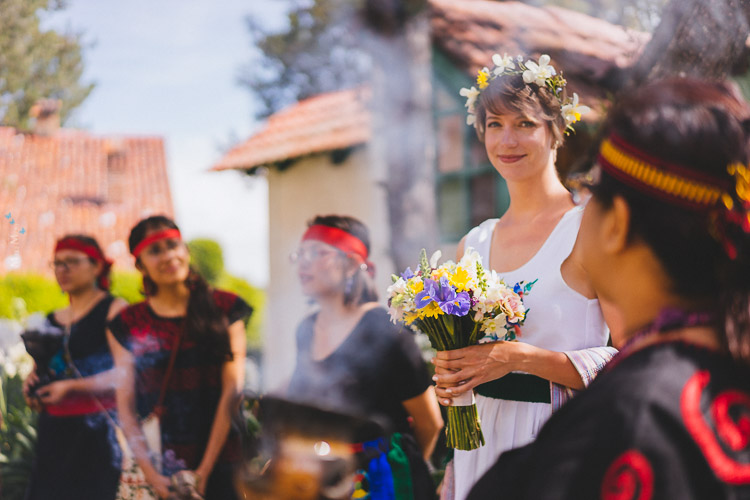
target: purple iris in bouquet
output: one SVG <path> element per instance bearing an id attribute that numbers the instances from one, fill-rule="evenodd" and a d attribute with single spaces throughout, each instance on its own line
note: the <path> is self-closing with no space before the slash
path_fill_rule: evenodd
<path id="1" fill-rule="evenodd" d="M 415 304 L 417 308 L 423 308 L 428 306 L 431 302 L 435 302 L 442 311 L 447 314 L 457 316 L 464 316 L 468 314 L 471 306 L 471 302 L 469 294 L 465 291 L 457 292 L 456 288 L 451 285 L 447 277 L 443 276 L 438 281 L 428 278 L 424 280 L 424 290 L 415 296 Z"/>

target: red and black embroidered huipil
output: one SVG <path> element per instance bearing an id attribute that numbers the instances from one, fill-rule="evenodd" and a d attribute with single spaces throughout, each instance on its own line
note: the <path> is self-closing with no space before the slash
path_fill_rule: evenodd
<path id="1" fill-rule="evenodd" d="M 223 360 L 208 354 L 213 350 L 184 335 L 180 345 L 173 371 L 169 380 L 164 401 L 166 411 L 161 420 L 163 474 L 168 475 L 183 469 L 195 469 L 199 464 L 206 446 L 221 393 L 221 375 Z M 125 309 L 107 325 L 118 342 L 135 356 L 135 388 L 137 413 L 140 418 L 145 418 L 153 409 L 157 402 L 173 345 L 183 327 L 184 317 L 160 317 L 144 300 Z M 226 316 L 229 324 L 248 317 L 252 310 L 246 302 L 232 293 L 216 290 L 213 296 L 219 308 Z M 219 461 L 235 461 L 239 459 L 238 435 L 233 429 L 228 438 Z"/>
<path id="2" fill-rule="evenodd" d="M 570 401 L 546 423 L 534 443 L 503 454 L 492 468 L 477 483 L 468 498 L 532 499 L 536 500 L 565 499 L 639 500 L 660 499 L 701 500 L 750 499 L 750 370 L 734 362 L 728 355 L 682 342 L 662 342 L 614 359 L 588 388 Z"/>

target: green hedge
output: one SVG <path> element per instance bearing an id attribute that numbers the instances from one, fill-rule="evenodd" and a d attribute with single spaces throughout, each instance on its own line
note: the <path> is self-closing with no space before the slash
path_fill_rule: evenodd
<path id="1" fill-rule="evenodd" d="M 18 319 L 25 317 L 27 313 L 38 312 L 47 312 L 64 307 L 68 304 L 67 298 L 55 281 L 40 275 L 30 274 L 13 273 L 0 277 L 0 297 L 7 298 L 12 300 L 0 300 L 0 317 Z M 18 298 L 23 299 L 23 304 L 11 299 Z M 25 309 L 19 311 L 19 306 Z"/>

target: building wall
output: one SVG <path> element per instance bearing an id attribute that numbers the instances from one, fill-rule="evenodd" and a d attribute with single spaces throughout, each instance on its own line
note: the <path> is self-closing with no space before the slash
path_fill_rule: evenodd
<path id="1" fill-rule="evenodd" d="M 316 215 L 340 214 L 353 216 L 361 220 L 369 227 L 371 234 L 371 259 L 376 267 L 376 280 L 382 302 L 385 306 L 385 290 L 391 284 L 390 276 L 395 270 L 389 255 L 390 246 L 385 192 L 379 181 L 383 179 L 384 168 L 373 148 L 359 147 L 345 161 L 337 165 L 332 164 L 329 155 L 318 155 L 300 160 L 285 170 L 270 169 L 268 173 L 269 211 L 270 278 L 268 289 L 268 304 L 265 329 L 263 372 L 263 390 L 270 391 L 282 387 L 288 380 L 294 367 L 296 347 L 295 332 L 300 321 L 315 309 L 300 292 L 296 274 L 296 267 L 289 262 L 288 256 L 297 248 L 308 221 Z"/>

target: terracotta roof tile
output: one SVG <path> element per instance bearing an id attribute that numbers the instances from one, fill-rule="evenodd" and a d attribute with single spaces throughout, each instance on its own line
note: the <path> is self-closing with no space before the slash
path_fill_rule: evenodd
<path id="1" fill-rule="evenodd" d="M 93 234 L 118 267 L 133 268 L 133 262 L 127 250 L 127 237 L 131 226 L 146 214 L 163 213 L 173 217 L 174 211 L 168 182 L 163 140 L 159 137 L 107 137 L 94 135 L 81 131 L 62 129 L 52 136 L 42 136 L 18 132 L 15 128 L 0 127 L 0 197 L 4 217 L 0 221 L 0 274 L 19 267 L 21 271 L 51 273 L 47 266 L 56 239 L 68 233 Z M 18 234 L 22 227 L 26 233 Z M 4 218 L 10 212 L 11 218 Z"/>
<path id="2" fill-rule="evenodd" d="M 219 170 L 238 168 L 245 169 L 311 154 L 345 148 L 367 142 L 371 136 L 370 113 L 366 105 L 370 93 L 367 89 L 360 88 L 321 94 L 302 101 L 271 116 L 263 129 L 244 142 L 229 151 L 212 169 Z"/>

